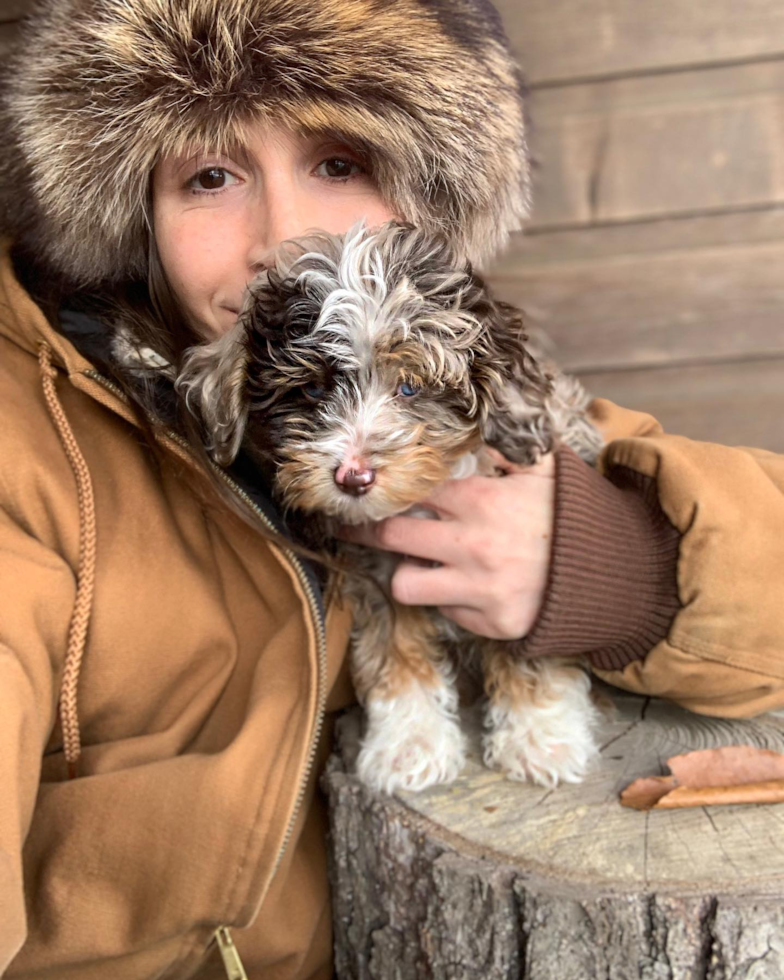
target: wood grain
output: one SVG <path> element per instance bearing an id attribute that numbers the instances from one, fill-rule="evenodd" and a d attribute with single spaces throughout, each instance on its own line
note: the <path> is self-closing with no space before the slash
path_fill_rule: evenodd
<path id="1" fill-rule="evenodd" d="M 528 326 L 546 331 L 556 344 L 559 363 L 568 370 L 578 371 L 626 366 L 654 366 L 676 361 L 757 357 L 784 354 L 784 275 L 784 211 L 598 228 L 517 238 L 505 257 L 485 272 L 497 295 L 525 311 Z"/>
<path id="2" fill-rule="evenodd" d="M 705 2 L 674 0 L 656 0 L 655 4 L 628 0 L 559 0 L 556 9 L 551 0 L 496 0 L 508 33 L 530 83 L 538 84 L 569 79 L 657 71 L 665 67 L 693 66 L 716 62 L 766 57 L 784 52 L 784 6 L 777 0 L 712 0 Z"/>
<path id="3" fill-rule="evenodd" d="M 780 838 L 784 805 L 765 807 L 728 807 L 707 816 L 704 810 L 642 813 L 619 806 L 619 791 L 638 776 L 663 773 L 662 760 L 678 753 L 729 744 L 747 744 L 784 751 L 784 720 L 770 717 L 745 722 L 714 719 L 692 714 L 653 698 L 643 714 L 645 700 L 612 692 L 619 709 L 617 718 L 604 724 L 602 761 L 582 785 L 561 785 L 554 791 L 508 782 L 501 774 L 487 770 L 480 761 L 478 717 L 466 717 L 474 747 L 465 770 L 454 784 L 417 793 L 401 792 L 397 795 L 411 809 L 481 849 L 502 855 L 547 877 L 563 881 L 672 890 L 725 888 L 736 895 L 751 887 L 756 893 L 777 890 L 784 875 L 784 849 L 760 847 L 760 841 Z"/>
<path id="4" fill-rule="evenodd" d="M 784 804 L 761 807 L 726 807 L 707 816 L 703 810 L 639 812 L 619 805 L 619 792 L 637 777 L 663 774 L 667 757 L 689 751 L 740 743 L 784 752 L 784 719 L 770 714 L 748 721 L 724 720 L 693 714 L 663 700 L 637 697 L 603 686 L 610 693 L 617 712 L 602 725 L 600 761 L 582 784 L 561 784 L 554 790 L 513 782 L 481 763 L 481 718 L 475 707 L 461 711 L 461 722 L 470 739 L 467 765 L 454 783 L 417 792 L 400 791 L 395 794 L 410 810 L 426 818 L 460 844 L 460 852 L 509 862 L 549 881 L 583 885 L 688 893 L 690 889 L 725 890 L 729 894 L 775 894 L 784 878 L 784 848 L 761 848 L 760 841 L 779 838 Z"/>
<path id="5" fill-rule="evenodd" d="M 531 126 L 530 142 L 536 163 L 532 228 L 646 218 L 653 216 L 783 202 L 784 194 L 784 60 L 780 61 L 572 85 L 532 92 L 530 100 Z"/>
<path id="6" fill-rule="evenodd" d="M 617 792 L 640 773 L 661 772 L 660 761 L 678 752 L 733 742 L 781 749 L 784 744 L 784 720 L 768 716 L 749 722 L 728 722 L 691 715 L 670 705 L 615 693 L 619 715 L 606 723 L 600 764 L 583 784 L 547 790 L 508 781 L 481 766 L 480 719 L 471 711 L 464 714 L 472 755 L 456 783 L 420 793 L 372 794 L 353 775 L 362 720 L 356 709 L 338 719 L 336 748 L 321 782 L 330 802 L 330 876 L 334 895 L 335 975 L 356 980 L 435 978 L 439 980 L 608 980 L 695 980 L 700 979 L 773 980 L 784 976 L 784 914 L 781 909 L 784 851 L 780 843 L 784 804 L 641 813 L 620 807 Z"/>
<path id="7" fill-rule="evenodd" d="M 771 205 L 756 208 L 672 217 L 661 217 L 639 222 L 617 222 L 558 229 L 538 229 L 530 226 L 512 236 L 508 248 L 482 270 L 488 275 L 515 276 L 532 264 L 541 265 L 587 260 L 602 260 L 619 256 L 639 255 L 676 249 L 709 248 L 731 245 L 767 243 L 784 240 L 784 205 Z"/>
<path id="8" fill-rule="evenodd" d="M 784 454 L 784 356 L 756 362 L 734 362 L 710 365 L 578 374 L 592 395 L 607 398 L 625 407 L 648 412 L 658 419 L 667 431 L 703 441 L 761 448 Z"/>

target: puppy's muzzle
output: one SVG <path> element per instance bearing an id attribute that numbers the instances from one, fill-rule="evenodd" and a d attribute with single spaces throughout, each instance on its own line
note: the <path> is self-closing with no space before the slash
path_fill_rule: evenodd
<path id="1" fill-rule="evenodd" d="M 376 476 L 375 470 L 367 467 L 354 467 L 350 465 L 344 464 L 335 469 L 334 478 L 336 484 L 342 492 L 352 496 L 360 496 L 366 494 L 374 484 Z"/>

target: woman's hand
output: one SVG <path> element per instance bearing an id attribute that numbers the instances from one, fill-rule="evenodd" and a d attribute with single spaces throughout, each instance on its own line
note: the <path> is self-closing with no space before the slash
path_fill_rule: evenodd
<path id="1" fill-rule="evenodd" d="M 541 606 L 547 581 L 554 514 L 555 482 L 555 458 L 550 454 L 531 467 L 521 468 L 499 457 L 498 467 L 506 474 L 498 478 L 476 476 L 447 482 L 421 504 L 435 511 L 441 520 L 427 520 L 404 516 L 394 517 L 372 524 L 344 528 L 341 537 L 349 541 L 399 553 L 439 565 L 429 568 L 415 561 L 402 561 L 391 582 L 394 600 L 407 605 L 432 605 L 464 628 L 481 636 L 506 640 L 518 639 L 529 633 Z"/>

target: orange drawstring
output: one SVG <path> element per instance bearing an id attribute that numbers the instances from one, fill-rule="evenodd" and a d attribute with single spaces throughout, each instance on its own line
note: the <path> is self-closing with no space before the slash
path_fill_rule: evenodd
<path id="1" fill-rule="evenodd" d="M 74 778 L 78 775 L 77 765 L 81 752 L 77 703 L 77 692 L 80 668 L 85 647 L 94 590 L 96 558 L 96 523 L 94 497 L 90 473 L 56 392 L 55 381 L 58 372 L 51 366 L 52 352 L 48 344 L 40 343 L 39 361 L 46 404 L 76 479 L 79 511 L 79 562 L 77 574 L 77 591 L 69 631 L 59 704 L 68 779 Z"/>

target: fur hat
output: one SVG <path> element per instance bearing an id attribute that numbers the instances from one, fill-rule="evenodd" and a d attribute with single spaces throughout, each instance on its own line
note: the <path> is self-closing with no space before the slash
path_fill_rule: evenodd
<path id="1" fill-rule="evenodd" d="M 261 121 L 284 123 L 308 133 L 322 132 L 345 139 L 369 157 L 382 194 L 410 222 L 445 235 L 460 254 L 479 264 L 503 246 L 528 212 L 529 183 L 521 79 L 497 13 L 488 0 L 47 0 L 29 17 L 3 98 L 1 227 L 53 271 L 80 287 L 147 276 L 150 172 L 159 156 L 194 143 L 216 150 L 230 146 Z"/>

